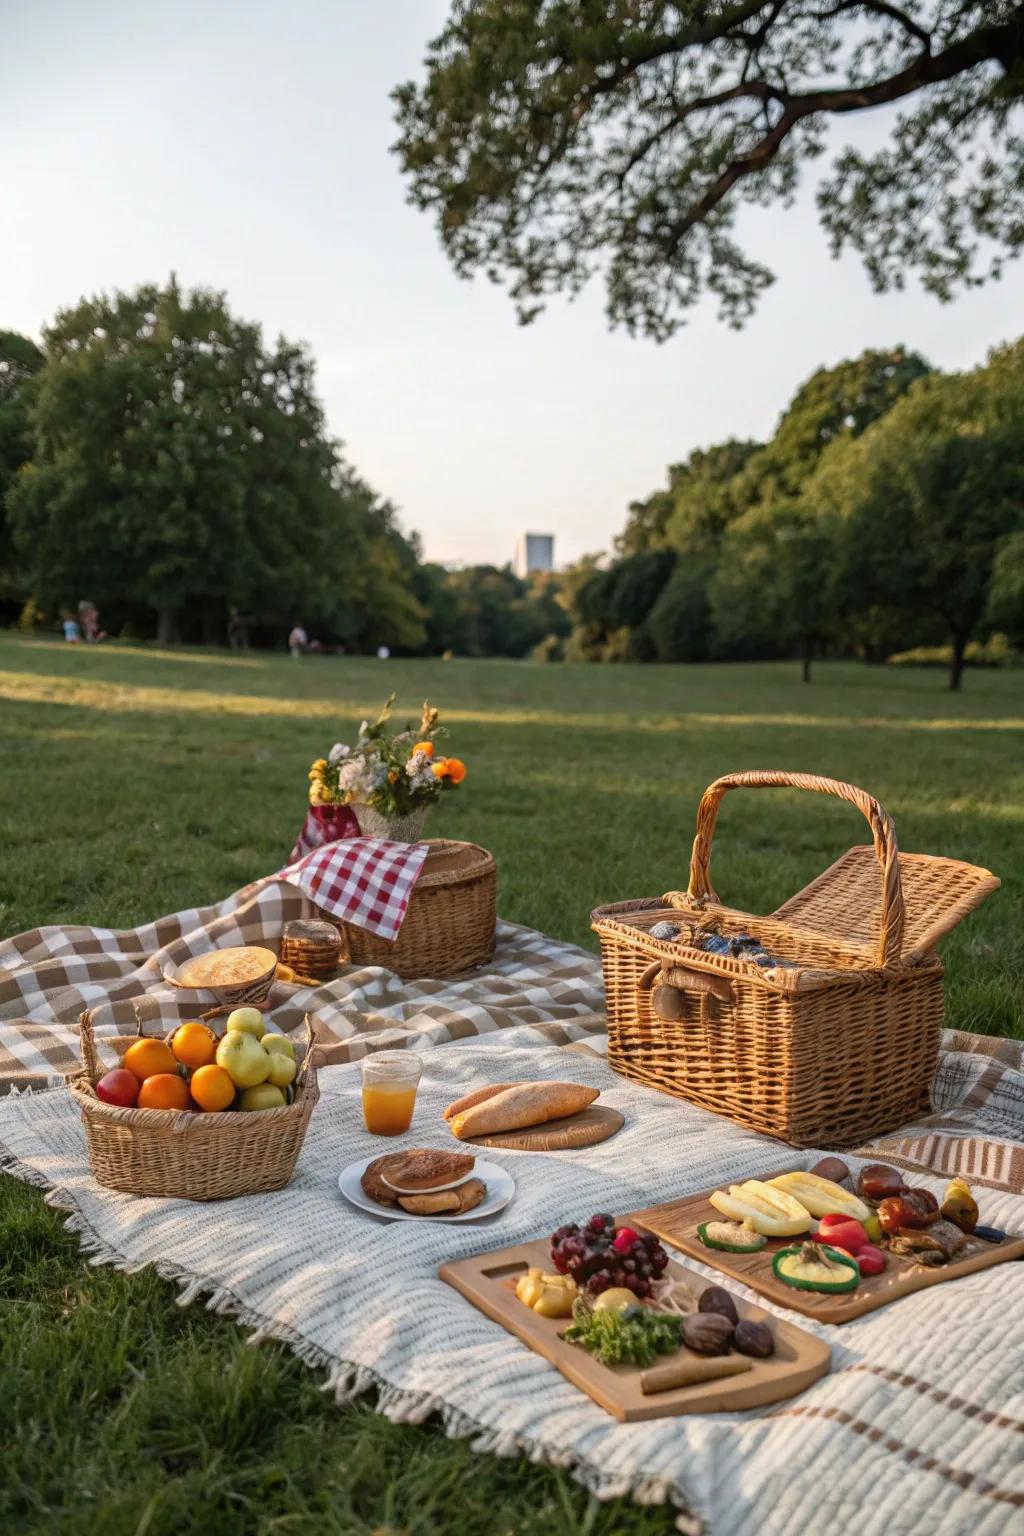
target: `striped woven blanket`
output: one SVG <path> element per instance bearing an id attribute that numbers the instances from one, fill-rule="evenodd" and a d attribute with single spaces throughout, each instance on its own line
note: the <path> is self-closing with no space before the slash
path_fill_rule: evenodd
<path id="1" fill-rule="evenodd" d="M 47 1191 L 94 1258 L 128 1269 L 151 1263 L 191 1298 L 235 1315 L 254 1338 L 280 1337 L 324 1376 L 340 1400 L 372 1388 L 379 1412 L 416 1422 L 438 1414 L 448 1433 L 470 1435 L 476 1448 L 563 1465 L 597 1494 L 673 1503 L 681 1530 L 748 1536 L 844 1523 L 849 1529 L 1009 1536 L 1024 1521 L 1024 1266 L 1006 1264 L 922 1292 L 837 1329 L 801 1319 L 833 1347 L 833 1371 L 795 1401 L 744 1413 L 619 1426 L 549 1367 L 435 1278 L 440 1262 L 536 1236 L 596 1208 L 627 1210 L 779 1166 L 780 1144 L 617 1077 L 600 1054 L 604 1028 L 599 966 L 593 955 L 505 924 L 492 967 L 463 980 L 405 983 L 379 968 L 354 969 L 315 991 L 279 986 L 272 995 L 274 1020 L 289 1030 L 314 1011 L 330 1063 L 295 1178 L 286 1191 L 213 1206 L 118 1196 L 91 1181 L 77 1109 L 63 1089 L 43 1086 L 77 1064 L 75 1021 L 83 1006 L 95 1008 L 100 1035 L 134 1030 L 137 1009 L 169 1024 L 195 1007 L 162 980 L 163 965 L 224 943 L 276 938 L 282 921 L 312 911 L 296 889 L 268 879 L 208 909 L 177 914 L 131 932 L 48 928 L 0 944 L 0 1080 L 23 1091 L 0 1099 L 0 1166 Z M 398 1044 L 421 1050 L 425 1066 L 416 1136 L 441 1143 L 439 1111 L 455 1094 L 494 1079 L 570 1076 L 597 1087 L 627 1123 L 611 1142 L 564 1157 L 509 1153 L 518 1193 L 510 1208 L 484 1227 L 380 1222 L 345 1207 L 335 1185 L 340 1168 L 364 1153 L 358 1059 L 369 1051 Z M 863 1153 L 938 1171 L 920 1179 L 938 1194 L 954 1169 L 986 1188 L 985 1220 L 1024 1232 L 1024 1076 L 1020 1043 L 947 1033 L 929 1116 Z M 286 1228 L 292 1239 L 286 1256 L 266 1235 Z M 809 1167 L 820 1153 L 783 1154 Z"/>

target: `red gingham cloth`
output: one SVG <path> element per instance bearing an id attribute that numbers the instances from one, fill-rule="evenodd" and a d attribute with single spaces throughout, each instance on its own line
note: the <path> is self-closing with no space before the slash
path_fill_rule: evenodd
<path id="1" fill-rule="evenodd" d="M 347 806 L 338 805 L 308 806 L 304 823 L 287 862 L 293 864 L 311 851 L 342 838 L 356 837 L 360 835 L 358 822 L 354 814 Z"/>
<path id="2" fill-rule="evenodd" d="M 317 848 L 281 871 L 280 878 L 296 885 L 318 905 L 337 917 L 390 941 L 398 936 L 412 892 L 429 849 L 425 842 L 411 844 L 370 837 L 352 837 Z"/>

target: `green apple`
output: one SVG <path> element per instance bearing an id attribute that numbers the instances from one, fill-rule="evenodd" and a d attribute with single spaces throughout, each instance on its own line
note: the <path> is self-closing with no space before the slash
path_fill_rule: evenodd
<path id="1" fill-rule="evenodd" d="M 272 1058 L 252 1034 L 231 1029 L 222 1038 L 216 1051 L 216 1063 L 227 1072 L 237 1087 L 247 1089 L 265 1082 L 270 1074 Z"/>
<path id="2" fill-rule="evenodd" d="M 255 1111 L 283 1107 L 286 1102 L 285 1095 L 281 1088 L 268 1083 L 246 1088 L 242 1093 L 238 1102 L 238 1108 L 243 1111 Z"/>
<path id="3" fill-rule="evenodd" d="M 285 1056 L 295 1061 L 295 1047 L 293 1041 L 287 1036 L 275 1033 L 267 1033 L 262 1036 L 261 1043 L 265 1050 Z"/>
<path id="4" fill-rule="evenodd" d="M 260 1040 L 266 1031 L 266 1020 L 261 1011 L 253 1007 L 244 1007 L 232 1011 L 227 1019 L 225 1027 L 226 1032 L 240 1032 L 249 1034 Z"/>
<path id="5" fill-rule="evenodd" d="M 295 1080 L 297 1073 L 297 1065 L 291 1058 L 279 1052 L 271 1052 L 270 1056 L 271 1066 L 268 1081 L 278 1087 L 283 1088 Z"/>

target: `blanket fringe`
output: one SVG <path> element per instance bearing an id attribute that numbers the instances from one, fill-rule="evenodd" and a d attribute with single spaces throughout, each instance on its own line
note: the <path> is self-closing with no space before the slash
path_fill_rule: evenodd
<path id="1" fill-rule="evenodd" d="M 420 1425 L 436 1415 L 449 1439 L 467 1439 L 474 1453 L 506 1457 L 524 1456 L 535 1464 L 563 1470 L 601 1502 L 627 1497 L 642 1505 L 672 1505 L 676 1511 L 675 1528 L 684 1536 L 705 1536 L 707 1525 L 681 1503 L 679 1491 L 667 1479 L 611 1475 L 569 1451 L 551 1447 L 513 1431 L 487 1427 L 452 1404 L 431 1394 L 397 1387 L 366 1365 L 338 1359 L 305 1339 L 286 1324 L 247 1308 L 231 1290 L 168 1261 L 131 1261 L 93 1229 L 68 1190 L 51 1184 L 43 1175 L 0 1148 L 0 1174 L 7 1174 L 44 1191 L 45 1204 L 62 1213 L 67 1230 L 75 1234 L 91 1266 L 107 1265 L 129 1275 L 149 1268 L 177 1287 L 176 1303 L 182 1307 L 201 1301 L 209 1311 L 231 1318 L 247 1332 L 247 1342 L 256 1346 L 268 1340 L 284 1344 L 308 1366 L 326 1373 L 323 1388 L 341 1405 L 374 1393 L 376 1410 L 396 1424 Z"/>

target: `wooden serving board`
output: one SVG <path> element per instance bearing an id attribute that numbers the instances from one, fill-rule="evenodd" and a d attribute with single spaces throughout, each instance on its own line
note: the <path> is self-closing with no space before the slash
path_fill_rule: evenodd
<path id="1" fill-rule="evenodd" d="M 713 1189 L 635 1212 L 631 1218 L 673 1247 L 699 1259 L 779 1305 L 829 1324 L 842 1324 L 917 1291 L 1005 1261 L 1024 1257 L 1024 1237 L 1010 1238 L 997 1246 L 970 1237 L 961 1255 L 943 1267 L 924 1268 L 912 1259 L 888 1253 L 886 1270 L 880 1275 L 862 1278 L 856 1290 L 839 1296 L 800 1290 L 778 1281 L 771 1270 L 775 1252 L 802 1241 L 797 1237 L 770 1240 L 756 1254 L 734 1254 L 704 1247 L 696 1232 L 699 1223 L 724 1219 L 708 1201 Z M 777 1174 L 758 1175 L 765 1181 Z"/>
<path id="2" fill-rule="evenodd" d="M 531 1265 L 551 1269 L 550 1238 L 444 1264 L 439 1269 L 440 1278 L 463 1294 L 475 1306 L 556 1367 L 570 1381 L 620 1422 L 634 1422 L 688 1414 L 744 1410 L 798 1395 L 830 1369 L 831 1348 L 794 1324 L 779 1320 L 735 1295 L 739 1317 L 768 1322 L 777 1343 L 774 1357 L 752 1361 L 752 1369 L 742 1374 L 645 1396 L 640 1389 L 641 1368 L 632 1365 L 608 1366 L 597 1361 L 582 1348 L 561 1338 L 568 1320 L 541 1317 L 515 1297 L 515 1283 Z M 691 1284 L 698 1295 L 709 1282 L 702 1276 L 671 1259 L 666 1276 Z M 668 1364 L 676 1356 L 660 1356 L 655 1364 Z"/>
<path id="3" fill-rule="evenodd" d="M 601 1143 L 617 1133 L 624 1125 L 624 1117 L 618 1110 L 594 1104 L 573 1115 L 519 1130 L 491 1133 L 465 1139 L 464 1145 L 538 1152 L 578 1149 Z"/>

